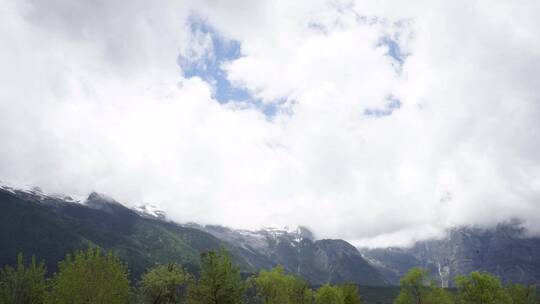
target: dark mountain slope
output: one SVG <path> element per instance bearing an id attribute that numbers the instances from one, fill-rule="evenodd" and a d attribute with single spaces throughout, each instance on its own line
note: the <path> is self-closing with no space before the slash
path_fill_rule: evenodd
<path id="1" fill-rule="evenodd" d="M 257 269 L 268 268 L 281 265 L 288 271 L 299 275 L 309 280 L 312 284 L 319 285 L 327 283 L 333 283 L 352 282 L 364 285 L 384 285 L 388 283 L 379 272 L 365 260 L 355 247 L 343 240 L 314 240 L 311 232 L 302 226 L 295 230 L 267 228 L 258 231 L 236 230 L 219 226 L 203 226 L 193 225 L 216 236 L 240 248 L 243 257 Z"/>
<path id="2" fill-rule="evenodd" d="M 13 190 L 9 191 L 0 189 L 0 258 L 0 265 L 13 263 L 17 254 L 21 252 L 27 255 L 34 255 L 39 259 L 44 259 L 47 263 L 47 267 L 51 272 L 56 270 L 57 262 L 65 257 L 66 253 L 92 245 L 117 252 L 128 264 L 132 275 L 137 278 L 147 267 L 156 263 L 179 262 L 192 269 L 197 268 L 199 252 L 218 248 L 225 243 L 205 232 L 195 229 L 183 227 L 173 223 L 144 218 L 115 201 L 94 193 L 89 196 L 86 205 L 70 202 L 36 193 Z M 231 249 L 235 261 L 246 271 L 253 271 L 233 247 Z"/>
<path id="3" fill-rule="evenodd" d="M 473 271 L 486 271 L 496 275 L 506 282 L 530 284 L 540 284 L 540 238 L 527 236 L 523 228 L 516 223 L 498 224 L 494 229 L 483 229 L 471 227 L 465 227 L 450 229 L 445 238 L 438 240 L 430 240 L 416 243 L 412 248 L 395 248 L 368 250 L 362 250 L 363 254 L 385 275 L 387 279 L 393 283 L 397 283 L 399 278 L 412 267 L 417 266 L 429 269 L 436 278 L 440 280 L 442 286 L 452 286 L 455 276 L 467 274 Z"/>
<path id="4" fill-rule="evenodd" d="M 289 272 L 300 275 L 314 284 L 352 282 L 365 285 L 383 285 L 387 283 L 378 271 L 365 261 L 356 248 L 342 240 L 314 240 L 311 232 L 303 227 L 293 232 L 276 229 L 263 229 L 255 232 L 216 226 L 182 225 L 164 220 L 165 216 L 162 212 L 140 208 L 133 210 L 101 194 L 93 193 L 81 203 L 68 197 L 45 195 L 38 190 L 24 191 L 0 186 L 0 265 L 14 263 L 19 252 L 45 260 L 50 273 L 56 271 L 57 262 L 63 259 L 67 253 L 90 246 L 97 246 L 117 252 L 128 264 L 133 278 L 138 278 L 147 267 L 157 263 L 180 262 L 193 271 L 197 271 L 200 252 L 225 246 L 231 251 L 233 258 L 243 271 L 248 273 L 281 265 Z"/>

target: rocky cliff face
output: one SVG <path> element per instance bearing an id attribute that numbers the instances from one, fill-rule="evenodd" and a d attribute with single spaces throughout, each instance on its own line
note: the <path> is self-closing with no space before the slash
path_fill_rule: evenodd
<path id="1" fill-rule="evenodd" d="M 255 269 L 269 268 L 281 265 L 288 271 L 299 275 L 307 279 L 313 284 L 318 285 L 328 283 L 352 282 L 364 285 L 384 285 L 388 283 L 379 272 L 366 261 L 355 247 L 343 240 L 315 240 L 313 235 L 306 227 L 300 227 L 294 230 L 266 228 L 257 231 L 235 230 L 219 226 L 201 226 L 190 224 L 240 248 L 243 256 Z"/>
<path id="2" fill-rule="evenodd" d="M 295 230 L 266 228 L 258 231 L 235 230 L 218 226 L 183 225 L 167 221 L 164 213 L 157 208 L 147 205 L 131 209 L 103 194 L 91 193 L 88 197 L 76 199 L 64 196 L 44 194 L 39 188 L 24 190 L 0 185 L 0 249 L 0 267 L 13 261 L 17 253 L 34 254 L 39 259 L 45 259 L 49 270 L 54 271 L 57 263 L 65 254 L 90 245 L 97 245 L 108 250 L 114 250 L 128 263 L 132 274 L 137 277 L 150 265 L 175 261 L 195 270 L 198 266 L 198 256 L 200 252 L 225 246 L 230 250 L 236 262 L 246 274 L 281 265 L 288 271 L 303 277 L 314 284 L 353 282 L 365 285 L 383 285 L 387 283 L 378 271 L 365 261 L 356 248 L 342 240 L 315 240 L 313 235 L 308 229 L 301 227 Z"/>
<path id="3" fill-rule="evenodd" d="M 429 269 L 434 277 L 445 287 L 453 286 L 454 278 L 458 275 L 464 275 L 474 271 L 487 271 L 498 276 L 504 281 L 518 283 L 535 284 L 540 282 L 540 238 L 527 236 L 523 228 L 516 223 L 500 224 L 492 229 L 484 229 L 468 227 L 455 228 L 449 230 L 446 237 L 442 239 L 419 242 L 410 248 L 366 249 L 361 250 L 364 256 L 369 260 L 371 264 L 382 272 L 389 281 L 396 284 L 401 276 L 409 269 L 416 266 Z"/>

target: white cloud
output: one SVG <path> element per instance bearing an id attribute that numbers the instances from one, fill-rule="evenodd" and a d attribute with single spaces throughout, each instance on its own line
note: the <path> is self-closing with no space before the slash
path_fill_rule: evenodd
<path id="1" fill-rule="evenodd" d="M 532 1 L 454 1 L 450 2 L 344 1 L 182 1 L 98 1 L 94 2 L 48 1 L 5 1 L 0 16 L 0 33 L 4 40 L 0 50 L 0 179 L 40 185 L 47 191 L 85 193 L 96 189 L 133 205 L 146 200 L 161 207 L 179 221 L 194 221 L 250 228 L 302 224 L 312 228 L 321 237 L 338 237 L 368 245 L 406 244 L 412 240 L 438 235 L 445 227 L 464 224 L 488 225 L 517 216 L 534 230 L 540 230 L 535 221 L 540 214 L 539 110 L 540 32 L 540 5 Z M 241 43 L 241 57 L 222 66 L 229 80 L 268 103 L 284 99 L 291 112 L 268 119 L 257 110 L 220 104 L 212 98 L 212 85 L 198 78 L 184 79 L 176 62 L 178 54 L 191 54 L 194 61 L 213 55 L 210 34 L 190 31 L 188 20 L 195 13 L 223 36 Z M 364 115 L 366 108 L 384 108 L 392 95 L 403 104 L 389 116 L 378 118 Z M 388 47 L 380 43 L 384 37 L 394 37 L 407 57 L 402 66 L 388 54 Z"/>

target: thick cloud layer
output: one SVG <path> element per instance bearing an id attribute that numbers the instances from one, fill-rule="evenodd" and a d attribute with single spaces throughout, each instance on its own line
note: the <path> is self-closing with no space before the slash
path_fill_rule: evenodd
<path id="1" fill-rule="evenodd" d="M 536 1 L 313 1 L 131 1 L 3 0 L 0 12 L 0 180 L 41 186 L 45 191 L 84 194 L 96 189 L 131 205 L 147 201 L 164 209 L 174 219 L 249 228 L 303 224 L 313 229 L 318 237 L 344 238 L 362 246 L 403 245 L 415 240 L 439 235 L 447 227 L 466 224 L 488 225 L 519 217 L 532 232 L 540 232 L 540 90 L 540 3 Z M 218 101 L 215 94 L 225 83 L 248 93 L 247 100 Z M 216 42 L 238 45 L 238 54 L 223 54 Z M 188 66 L 208 73 L 207 77 L 195 77 L 186 70 Z M 218 71 L 207 68 L 218 63 Z"/>

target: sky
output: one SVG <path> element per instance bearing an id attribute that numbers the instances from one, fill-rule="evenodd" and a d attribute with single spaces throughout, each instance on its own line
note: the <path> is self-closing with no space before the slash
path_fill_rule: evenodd
<path id="1" fill-rule="evenodd" d="M 85 195 L 94 190 L 132 206 L 148 202 L 164 210 L 175 221 L 222 225 L 250 229 L 303 225 L 311 228 L 318 238 L 343 238 L 359 246 L 405 246 L 417 240 L 441 236 L 447 228 L 462 225 L 490 226 L 518 218 L 531 233 L 540 233 L 540 6 L 539 0 L 368 1 L 276 0 L 114 0 L 0 0 L 0 180 L 18 185 L 39 185 L 45 192 Z"/>

